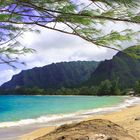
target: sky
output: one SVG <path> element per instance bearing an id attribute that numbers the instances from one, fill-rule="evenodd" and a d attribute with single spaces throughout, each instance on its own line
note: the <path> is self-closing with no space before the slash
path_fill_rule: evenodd
<path id="1" fill-rule="evenodd" d="M 96 46 L 90 43 L 85 41 L 78 37 L 64 34 L 59 32 L 53 31 L 46 29 L 40 27 L 39 29 L 41 32 L 40 34 L 32 33 L 29 32 L 24 34 L 20 39 L 21 43 L 27 47 L 28 47 L 32 48 L 36 50 L 36 52 L 32 54 L 27 54 L 26 56 L 22 56 L 21 55 L 20 60 L 25 62 L 26 64 L 25 66 L 17 65 L 17 69 L 12 69 L 14 68 L 4 65 L 0 65 L 0 73 L 2 73 L 0 76 L 0 85 L 7 81 L 11 79 L 13 75 L 19 73 L 21 70 L 30 69 L 34 67 L 39 67 L 53 63 L 65 61 L 75 61 L 79 60 L 84 61 L 82 60 L 89 61 L 93 61 L 91 60 L 98 61 L 102 61 L 106 59 L 111 59 L 117 52 L 113 50 L 105 48 L 100 47 L 96 47 Z M 119 24 L 115 25 L 112 23 L 110 23 L 107 30 L 111 30 L 112 27 L 116 29 L 117 30 L 122 30 L 127 25 L 120 26 Z M 125 43 L 124 46 L 128 46 Z"/>

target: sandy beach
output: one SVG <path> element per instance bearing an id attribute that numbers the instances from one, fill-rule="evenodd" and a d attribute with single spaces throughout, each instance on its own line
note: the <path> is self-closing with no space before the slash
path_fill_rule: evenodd
<path id="1" fill-rule="evenodd" d="M 121 110 L 122 111 L 119 111 L 102 115 L 94 115 L 93 117 L 87 118 L 83 121 L 87 121 L 97 119 L 105 119 L 110 121 L 116 124 L 117 124 L 122 127 L 132 136 L 137 140 L 140 140 L 140 105 L 134 105 L 136 106 L 131 106 Z M 17 139 L 19 140 L 33 140 L 37 138 L 41 137 L 55 130 L 57 128 L 53 126 L 53 127 L 42 128 L 25 135 L 22 136 Z"/>

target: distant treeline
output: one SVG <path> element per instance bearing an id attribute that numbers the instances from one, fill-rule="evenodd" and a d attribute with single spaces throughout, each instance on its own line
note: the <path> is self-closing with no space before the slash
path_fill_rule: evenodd
<path id="1" fill-rule="evenodd" d="M 2 91 L 0 92 L 7 95 L 13 93 L 11 94 L 24 95 L 93 95 L 102 96 L 109 95 L 107 96 L 114 95 L 124 95 L 128 94 L 129 89 L 120 89 L 119 83 L 119 79 L 111 81 L 109 80 L 102 81 L 98 86 L 84 86 L 76 88 L 64 88 L 64 87 L 57 89 L 42 89 L 37 87 L 31 88 L 18 88 L 14 90 L 10 91 L 6 91 L 2 92 Z M 135 94 L 140 95 L 140 81 L 137 81 L 133 89 L 135 93 Z"/>

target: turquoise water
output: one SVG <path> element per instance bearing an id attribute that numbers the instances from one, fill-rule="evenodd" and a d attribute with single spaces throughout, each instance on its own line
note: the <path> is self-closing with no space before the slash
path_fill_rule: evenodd
<path id="1" fill-rule="evenodd" d="M 116 105 L 124 101 L 124 97 L 108 96 L 99 97 L 95 96 L 0 96 L 0 123 L 3 122 L 12 122 L 27 119 L 32 119 L 37 118 L 41 116 L 48 116 L 60 114 L 66 114 L 73 113 L 79 111 L 81 111 L 93 109 L 106 107 Z"/>

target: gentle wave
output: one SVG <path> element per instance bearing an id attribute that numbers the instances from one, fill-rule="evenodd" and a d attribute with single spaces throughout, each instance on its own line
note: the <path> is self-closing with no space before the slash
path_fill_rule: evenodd
<path id="1" fill-rule="evenodd" d="M 101 114 L 106 113 L 118 111 L 122 109 L 127 108 L 127 107 L 135 105 L 140 104 L 140 98 L 138 97 L 132 97 L 128 99 L 125 99 L 125 101 L 115 106 L 102 108 L 92 109 L 94 110 L 86 111 L 87 112 L 83 113 L 85 115 L 96 114 L 103 113 Z"/>
<path id="2" fill-rule="evenodd" d="M 52 115 L 48 116 L 50 115 L 46 116 L 42 116 L 38 118 L 34 119 L 24 119 L 19 121 L 11 122 L 6 122 L 0 123 L 0 128 L 7 127 L 20 126 L 27 125 L 31 124 L 40 123 L 48 122 L 61 119 L 63 118 L 67 118 L 75 116 L 75 114 L 69 114 L 63 115 L 59 114 L 61 115 Z"/>
<path id="3" fill-rule="evenodd" d="M 76 117 L 85 118 L 91 116 L 89 115 L 101 114 L 117 111 L 127 107 L 135 105 L 140 103 L 140 98 L 138 97 L 132 97 L 130 98 L 125 100 L 124 102 L 119 104 L 119 105 L 111 107 L 99 108 L 91 110 L 81 111 L 74 113 L 70 114 L 66 114 L 52 115 L 42 116 L 38 118 L 34 119 L 24 119 L 19 121 L 11 122 L 4 122 L 0 123 L 0 128 L 8 127 L 21 126 L 40 123 L 45 123 L 53 121 L 59 122 L 59 120 L 68 119 L 70 120 L 71 117 L 71 119 L 74 118 L 78 118 Z"/>

